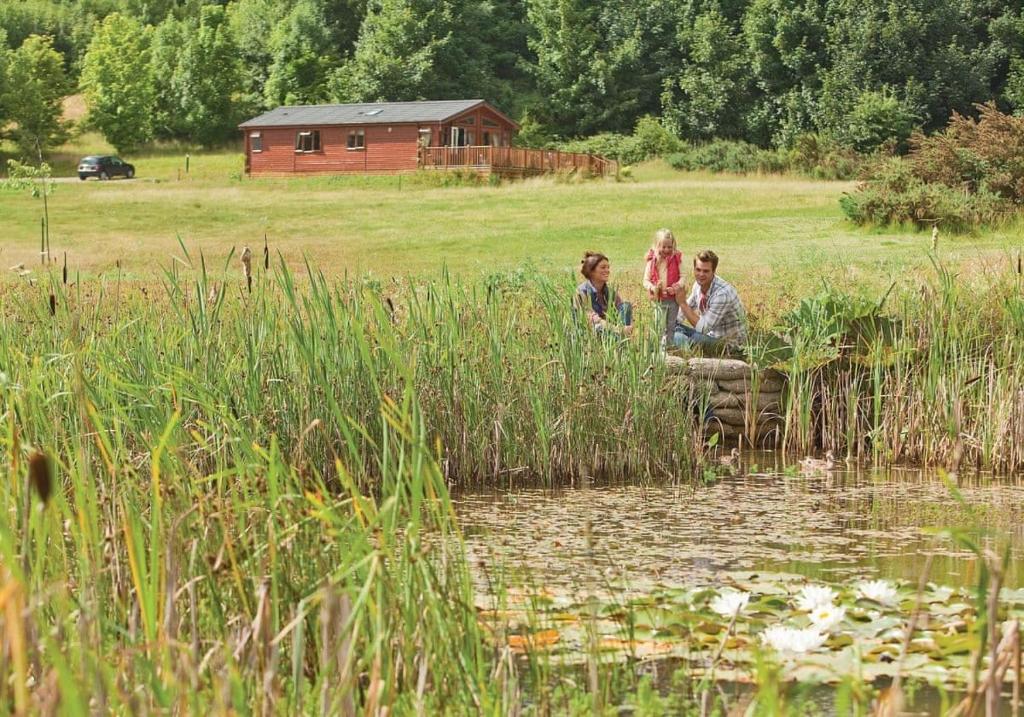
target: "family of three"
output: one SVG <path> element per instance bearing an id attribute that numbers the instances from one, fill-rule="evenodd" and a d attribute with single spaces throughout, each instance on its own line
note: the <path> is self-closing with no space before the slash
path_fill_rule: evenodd
<path id="1" fill-rule="evenodd" d="M 659 329 L 663 326 L 663 343 L 667 346 L 693 347 L 698 345 L 734 349 L 744 344 L 746 339 L 746 321 L 744 308 L 734 287 L 716 274 L 720 258 L 711 250 L 698 252 L 693 259 L 693 284 L 687 295 L 684 285 L 682 255 L 670 230 L 661 228 L 655 235 L 654 244 L 646 255 L 643 284 L 659 312 Z M 587 251 L 581 262 L 581 272 L 585 281 L 578 286 L 577 299 L 592 325 L 599 331 L 620 331 L 628 337 L 633 331 L 632 306 L 610 287 L 610 262 L 604 254 Z M 611 306 L 617 311 L 622 326 L 609 324 L 607 312 Z"/>

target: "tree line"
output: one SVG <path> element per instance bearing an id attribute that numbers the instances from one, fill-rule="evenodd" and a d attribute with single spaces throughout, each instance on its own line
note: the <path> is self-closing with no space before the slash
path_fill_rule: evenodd
<path id="1" fill-rule="evenodd" d="M 550 142 L 606 132 L 630 132 L 644 116 L 656 117 L 664 128 L 682 140 L 739 139 L 764 147 L 787 147 L 811 133 L 859 151 L 905 142 L 915 127 L 930 131 L 945 126 L 953 112 L 972 115 L 975 104 L 992 100 L 1005 111 L 1024 110 L 1024 1 L 981 0 L 232 0 L 24 0 L 0 4 L 0 126 L 26 151 L 59 143 L 67 128 L 60 123 L 60 97 L 81 90 L 88 104 L 87 125 L 99 130 L 121 151 L 157 140 L 181 140 L 211 146 L 236 137 L 238 121 L 281 104 L 463 98 L 485 98 L 523 122 L 523 142 Z"/>

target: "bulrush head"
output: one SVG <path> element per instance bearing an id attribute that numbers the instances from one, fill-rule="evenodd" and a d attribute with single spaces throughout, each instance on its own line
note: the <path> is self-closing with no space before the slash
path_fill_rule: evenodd
<path id="1" fill-rule="evenodd" d="M 51 472 L 50 461 L 47 455 L 41 451 L 35 451 L 29 459 L 29 480 L 44 505 L 48 502 L 52 492 L 52 476 Z"/>
<path id="2" fill-rule="evenodd" d="M 245 246 L 240 257 L 243 268 L 243 273 L 246 279 L 248 291 L 251 293 L 252 287 L 252 250 L 247 246 Z"/>

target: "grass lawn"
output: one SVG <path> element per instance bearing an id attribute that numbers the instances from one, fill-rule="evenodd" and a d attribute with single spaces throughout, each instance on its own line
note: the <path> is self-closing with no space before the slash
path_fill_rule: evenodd
<path id="1" fill-rule="evenodd" d="M 678 172 L 659 162 L 637 167 L 630 180 L 568 184 L 544 177 L 495 187 L 436 187 L 420 176 L 249 179 L 242 176 L 243 156 L 235 152 L 193 153 L 187 175 L 183 152 L 170 150 L 149 156 L 127 158 L 137 166 L 137 181 L 65 181 L 58 183 L 50 199 L 52 252 L 59 257 L 67 251 L 69 266 L 87 276 L 113 271 L 117 260 L 129 276 L 145 280 L 179 253 L 178 235 L 195 256 L 201 249 L 209 265 L 219 267 L 232 247 L 262 247 L 263 237 L 298 270 L 305 255 L 328 275 L 370 272 L 379 276 L 436 274 L 444 264 L 458 276 L 509 270 L 528 262 L 545 271 L 573 273 L 583 249 L 607 252 L 625 294 L 637 294 L 643 255 L 656 228 L 673 228 L 685 254 L 704 247 L 716 249 L 723 261 L 719 269 L 755 307 L 767 285 L 773 300 L 794 300 L 812 290 L 822 278 L 879 292 L 902 273 L 928 267 L 929 233 L 899 230 L 863 230 L 845 221 L 836 200 L 853 184 L 788 177 L 741 177 Z M 24 191 L 0 190 L 3 241 L 0 245 L 0 265 L 38 266 L 41 200 Z M 943 237 L 940 245 L 946 259 L 1004 261 L 1021 244 L 1019 226 L 969 236 Z M 59 160 L 60 174 L 72 171 Z"/>

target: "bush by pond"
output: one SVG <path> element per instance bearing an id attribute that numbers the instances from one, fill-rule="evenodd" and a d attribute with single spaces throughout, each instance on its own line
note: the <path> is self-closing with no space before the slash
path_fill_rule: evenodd
<path id="1" fill-rule="evenodd" d="M 976 120 L 955 114 L 945 131 L 928 137 L 919 133 L 912 136 L 910 153 L 903 159 L 897 158 L 876 162 L 856 191 L 843 197 L 839 203 L 847 217 L 858 224 L 935 226 L 960 233 L 981 226 L 996 224 L 1016 214 L 1024 198 L 1024 119 L 1002 113 L 992 104 L 978 106 L 980 117 Z"/>

